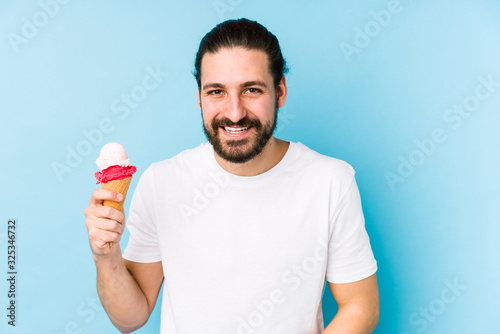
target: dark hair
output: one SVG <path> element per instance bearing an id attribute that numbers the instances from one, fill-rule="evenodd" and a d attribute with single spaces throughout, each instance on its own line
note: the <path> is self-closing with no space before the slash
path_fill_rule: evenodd
<path id="1" fill-rule="evenodd" d="M 264 51 L 267 55 L 269 63 L 269 70 L 274 80 L 275 88 L 279 85 L 281 79 L 288 71 L 285 60 L 281 52 L 278 39 L 262 25 L 255 21 L 252 21 L 245 18 L 234 20 L 228 20 L 220 23 L 204 36 L 200 43 L 198 51 L 196 55 L 194 73 L 199 89 L 201 86 L 201 64 L 203 56 L 207 53 L 216 53 L 222 48 L 242 47 L 251 50 L 259 50 Z"/>

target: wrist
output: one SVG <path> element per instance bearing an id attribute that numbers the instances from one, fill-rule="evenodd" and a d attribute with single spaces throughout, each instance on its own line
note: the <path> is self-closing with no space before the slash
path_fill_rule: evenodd
<path id="1" fill-rule="evenodd" d="M 93 258 L 97 268 L 103 267 L 115 267 L 119 264 L 123 264 L 123 260 L 121 254 L 121 250 L 119 244 L 112 244 L 110 250 L 104 254 L 99 254 L 93 253 Z"/>

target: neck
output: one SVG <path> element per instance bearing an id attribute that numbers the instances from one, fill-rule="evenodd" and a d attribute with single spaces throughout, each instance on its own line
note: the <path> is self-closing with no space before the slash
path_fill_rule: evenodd
<path id="1" fill-rule="evenodd" d="M 278 139 L 273 136 L 268 142 L 261 153 L 256 157 L 245 163 L 238 164 L 230 162 L 222 158 L 216 153 L 214 153 L 216 161 L 223 169 L 232 174 L 239 176 L 255 176 L 263 173 L 269 170 L 278 164 L 287 152 L 289 146 L 289 142 Z"/>

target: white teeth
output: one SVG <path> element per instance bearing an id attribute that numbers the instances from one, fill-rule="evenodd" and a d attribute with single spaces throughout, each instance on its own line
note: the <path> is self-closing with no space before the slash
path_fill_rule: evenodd
<path id="1" fill-rule="evenodd" d="M 241 128 L 225 127 L 224 126 L 225 131 L 232 133 L 239 133 L 247 130 L 249 128 L 247 127 Z"/>

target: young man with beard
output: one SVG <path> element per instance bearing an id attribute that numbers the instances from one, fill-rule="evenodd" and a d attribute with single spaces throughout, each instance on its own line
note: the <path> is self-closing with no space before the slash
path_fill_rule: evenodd
<path id="1" fill-rule="evenodd" d="M 198 83 L 198 100 L 202 113 L 204 130 L 209 141 L 167 160 L 153 164 L 143 173 L 133 196 L 127 223 L 130 233 L 130 240 L 122 256 L 118 243 L 126 225 L 124 213 L 102 205 L 103 200 L 120 200 L 119 194 L 101 189 L 95 190 L 85 213 L 90 243 L 97 269 L 97 286 L 101 301 L 114 325 L 123 333 L 129 333 L 145 324 L 154 307 L 163 281 L 161 334 L 234 334 L 265 333 L 270 334 L 371 333 L 378 322 L 379 301 L 376 274 L 377 267 L 365 228 L 360 199 L 352 168 L 345 162 L 318 154 L 301 144 L 274 138 L 278 108 L 284 106 L 287 96 L 286 67 L 277 38 L 257 22 L 241 19 L 222 22 L 202 39 L 195 63 L 195 76 Z M 321 302 L 326 279 L 339 308 L 338 313 L 324 330 Z"/>

